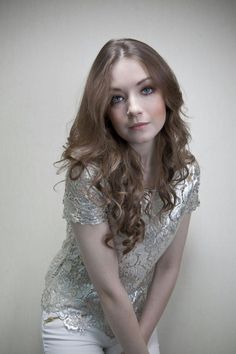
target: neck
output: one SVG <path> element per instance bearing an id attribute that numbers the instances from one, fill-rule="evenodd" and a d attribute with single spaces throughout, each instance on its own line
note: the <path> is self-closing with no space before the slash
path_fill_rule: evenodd
<path id="1" fill-rule="evenodd" d="M 144 177 L 144 185 L 149 188 L 149 187 L 152 188 L 155 183 L 155 170 L 154 172 L 155 161 L 153 161 L 154 144 L 153 142 L 151 143 L 149 142 L 145 144 L 140 144 L 132 145 L 133 149 L 141 156 L 141 160 L 143 169 Z"/>

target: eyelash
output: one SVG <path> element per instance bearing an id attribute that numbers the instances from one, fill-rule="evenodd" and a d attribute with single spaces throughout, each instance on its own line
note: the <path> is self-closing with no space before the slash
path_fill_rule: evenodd
<path id="1" fill-rule="evenodd" d="M 116 101 L 117 98 L 123 98 L 120 96 L 116 95 L 112 97 L 111 100 L 111 105 L 115 105 L 121 102 L 121 100 Z"/>
<path id="2" fill-rule="evenodd" d="M 111 105 L 115 105 L 123 101 L 123 99 L 121 100 L 115 101 L 114 99 L 120 98 L 124 98 L 122 96 L 118 95 L 114 95 L 111 100 Z M 149 86 L 145 87 L 140 91 L 143 92 L 144 90 L 148 90 L 150 91 L 151 89 L 151 92 L 146 93 L 142 93 L 146 96 L 151 94 L 155 91 L 153 87 Z"/>
<path id="3" fill-rule="evenodd" d="M 154 89 L 151 87 L 146 87 L 141 91 L 148 90 L 146 89 L 151 90 L 151 92 L 144 94 L 147 95 L 148 95 L 154 92 Z"/>

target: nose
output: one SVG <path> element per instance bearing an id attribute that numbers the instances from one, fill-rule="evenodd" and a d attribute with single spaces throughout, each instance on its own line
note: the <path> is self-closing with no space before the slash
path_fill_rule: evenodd
<path id="1" fill-rule="evenodd" d="M 127 115 L 130 117 L 135 117 L 141 114 L 142 113 L 142 109 L 137 97 L 131 95 L 127 101 Z"/>

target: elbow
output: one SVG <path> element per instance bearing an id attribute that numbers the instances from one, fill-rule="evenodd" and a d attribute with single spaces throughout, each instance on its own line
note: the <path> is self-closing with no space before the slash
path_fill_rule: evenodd
<path id="1" fill-rule="evenodd" d="M 172 262 L 166 261 L 168 262 L 161 262 L 158 264 L 157 262 L 157 268 L 158 272 L 165 273 L 174 273 L 178 274 L 180 269 L 180 264 L 177 262 Z"/>

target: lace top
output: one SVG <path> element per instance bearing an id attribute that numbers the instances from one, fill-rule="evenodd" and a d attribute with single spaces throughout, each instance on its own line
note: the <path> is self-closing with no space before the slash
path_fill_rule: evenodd
<path id="1" fill-rule="evenodd" d="M 67 236 L 61 249 L 52 261 L 45 278 L 45 286 L 41 302 L 45 321 L 52 316 L 56 316 L 62 319 L 67 329 L 83 332 L 87 327 L 92 326 L 104 331 L 109 337 L 114 337 L 103 313 L 98 295 L 89 277 L 81 257 L 79 248 L 72 230 L 71 223 L 90 224 L 98 224 L 105 221 L 109 222 L 109 212 L 98 203 L 102 197 L 101 192 L 94 187 L 90 188 L 90 196 L 86 192 L 94 172 L 94 168 L 90 166 L 81 174 L 79 179 L 73 181 L 66 175 L 65 191 L 63 201 L 64 206 L 63 217 L 67 223 Z M 162 205 L 158 192 L 147 192 L 142 202 L 143 218 L 145 225 L 145 236 L 143 242 L 138 244 L 127 254 L 123 256 L 122 235 L 115 235 L 114 240 L 118 258 L 120 279 L 127 292 L 137 317 L 139 320 L 144 304 L 148 287 L 151 282 L 156 263 L 173 240 L 184 213 L 191 213 L 200 204 L 198 194 L 200 173 L 199 164 L 195 160 L 189 167 L 190 174 L 187 178 L 176 186 L 177 202 L 171 212 L 165 212 L 160 220 L 157 215 Z M 151 197 L 151 217 L 143 212 L 148 201 Z"/>

